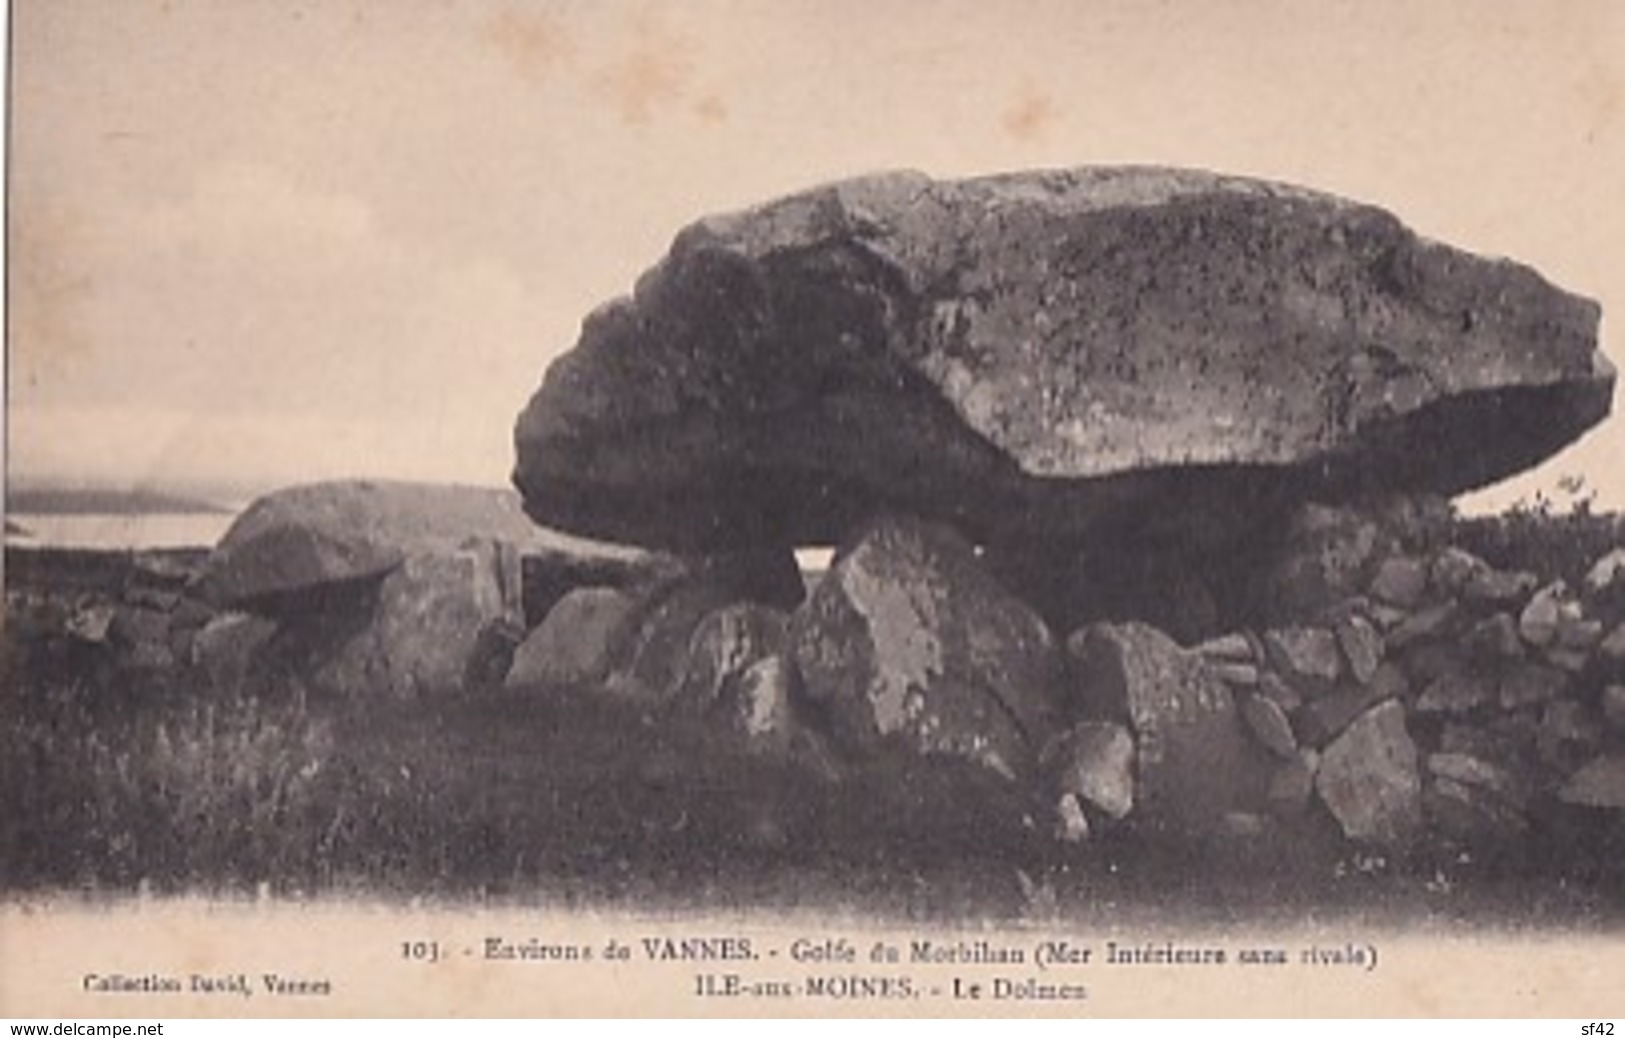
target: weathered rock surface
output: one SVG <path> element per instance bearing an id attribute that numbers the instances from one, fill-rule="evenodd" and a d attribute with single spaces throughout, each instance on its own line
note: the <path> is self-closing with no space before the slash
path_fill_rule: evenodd
<path id="1" fill-rule="evenodd" d="M 804 596 L 801 576 L 788 549 L 725 554 L 685 560 L 686 571 L 679 577 L 642 589 L 623 644 L 617 648 L 615 665 L 607 685 L 612 693 L 653 706 L 673 703 L 684 692 L 695 651 L 693 641 L 703 622 L 716 611 L 738 606 L 757 619 L 780 608 L 793 608 Z M 729 651 L 718 646 L 700 647 L 699 653 Z M 771 645 L 757 647 L 763 651 L 777 651 L 777 639 Z"/>
<path id="2" fill-rule="evenodd" d="M 1046 766 L 1055 773 L 1054 785 L 1063 797 L 1074 796 L 1090 804 L 1111 818 L 1121 820 L 1134 809 L 1134 774 L 1135 740 L 1127 729 L 1113 722 L 1085 721 L 1076 725 L 1045 751 Z"/>
<path id="3" fill-rule="evenodd" d="M 1316 777 L 1316 790 L 1350 839 L 1385 846 L 1405 845 L 1420 832 L 1422 820 L 1422 786 L 1418 766 L 1418 752 L 1406 728 L 1404 708 L 1398 703 L 1391 701 L 1378 705 L 1356 720 L 1342 735 L 1325 748 Z"/>
<path id="4" fill-rule="evenodd" d="M 571 591 L 558 600 L 541 624 L 529 633 L 517 649 L 504 682 L 508 688 L 557 688 L 582 687 L 604 679 L 613 663 L 613 654 L 624 635 L 627 621 L 637 602 L 632 596 L 616 588 L 586 587 Z"/>
<path id="5" fill-rule="evenodd" d="M 370 605 L 342 617 L 313 616 L 283 621 L 285 635 L 309 650 L 303 676 L 317 689 L 347 697 L 410 698 L 459 692 L 476 683 L 483 683 L 488 674 L 507 672 L 509 660 L 498 666 L 480 655 L 494 643 L 484 635 L 494 629 L 523 632 L 518 559 L 511 545 L 493 541 L 471 541 L 457 549 L 434 554 L 413 554 L 381 581 Z"/>
<path id="6" fill-rule="evenodd" d="M 1559 794 L 1565 802 L 1580 805 L 1625 810 L 1625 754 L 1604 755 L 1587 764 L 1574 774 Z"/>
<path id="7" fill-rule="evenodd" d="M 1255 810 L 1265 804 L 1272 766 L 1270 754 L 1248 736 L 1232 693 L 1200 654 L 1183 649 L 1159 630 L 1140 623 L 1091 625 L 1068 638 L 1067 650 L 1074 657 L 1085 713 L 1105 719 L 1127 719 L 1137 741 L 1137 822 L 1152 830 L 1181 835 L 1214 835 L 1226 813 Z"/>
<path id="8" fill-rule="evenodd" d="M 777 658 L 784 649 L 787 638 L 787 617 L 779 611 L 756 603 L 746 602 L 728 605 L 703 617 L 691 635 L 681 678 L 680 694 L 686 703 L 705 706 L 735 695 L 734 687 L 756 663 L 771 656 Z"/>
<path id="9" fill-rule="evenodd" d="M 1057 729 L 1060 712 L 1059 655 L 1047 627 L 1034 612 L 1007 593 L 977 565 L 971 548 L 947 529 L 908 518 L 880 518 L 839 554 L 832 567 L 791 622 L 791 649 L 810 699 L 827 712 L 836 744 L 857 755 L 874 755 L 888 745 L 918 754 L 965 758 L 1014 778 L 1031 764 L 1036 748 Z"/>
<path id="10" fill-rule="evenodd" d="M 1101 530 L 1241 532 L 1283 499 L 1338 498 L 1366 487 L 1451 494 L 1524 469 L 1568 443 L 1608 413 L 1614 374 L 1595 346 L 1598 308 L 1522 267 L 1419 239 L 1385 211 L 1289 186 L 1178 169 L 1103 168 L 1011 174 L 950 183 L 904 172 L 836 183 L 688 227 L 632 294 L 590 315 L 575 349 L 558 359 L 516 426 L 516 483 L 538 521 L 595 536 L 653 544 L 835 543 L 879 507 L 951 519 L 978 540 L 1013 523 L 1029 534 L 1084 536 Z"/>
<path id="11" fill-rule="evenodd" d="M 233 522 L 211 555 L 200 578 L 199 593 L 219 606 L 282 614 L 304 612 L 319 604 L 324 588 L 378 579 L 412 555 L 448 555 L 473 540 L 509 544 L 540 580 L 548 568 L 586 567 L 664 572 L 673 568 L 673 561 L 640 550 L 592 542 L 539 527 L 524 514 L 517 495 L 502 489 L 389 481 L 336 481 L 287 487 L 258 498 Z"/>

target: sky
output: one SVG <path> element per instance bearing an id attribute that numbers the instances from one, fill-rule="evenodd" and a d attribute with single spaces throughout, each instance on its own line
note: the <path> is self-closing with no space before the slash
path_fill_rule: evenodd
<path id="1" fill-rule="evenodd" d="M 956 177 L 1021 168 L 1129 162 L 1194 166 L 1291 181 L 1386 207 L 1426 236 L 1531 264 L 1559 285 L 1601 301 L 1606 316 L 1625 312 L 1625 5 L 1603 0 L 1478 0 L 1474 2 L 1247 0 L 935 0 L 12 0 L 9 168 L 8 478 L 232 487 L 247 491 L 314 477 L 381 476 L 504 484 L 512 463 L 512 421 L 590 309 L 625 292 L 686 222 L 847 175 L 899 167 Z M 1615 418 L 1538 472 L 1474 498 L 1490 508 L 1581 476 L 1604 507 L 1625 508 L 1625 418 Z M 1625 351 L 1604 322 L 1604 341 L 1617 366 Z"/>

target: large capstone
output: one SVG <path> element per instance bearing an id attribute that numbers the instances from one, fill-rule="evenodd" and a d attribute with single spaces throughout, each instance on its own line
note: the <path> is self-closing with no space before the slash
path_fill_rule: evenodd
<path id="1" fill-rule="evenodd" d="M 839 543 L 865 516 L 886 508 L 950 521 L 980 543 L 1132 535 L 1171 543 L 1238 538 L 1298 500 L 1336 501 L 1373 492 L 1455 494 L 1524 469 L 1566 445 L 1608 413 L 1614 374 L 1595 345 L 1599 308 L 1513 262 L 1482 258 L 1418 237 L 1385 210 L 1286 185 L 1193 171 L 1097 167 L 943 182 L 905 172 L 840 182 L 688 227 L 629 297 L 605 305 L 586 320 L 577 346 L 556 362 L 516 425 L 516 483 L 538 521 L 594 536 L 688 549 L 749 544 Z"/>

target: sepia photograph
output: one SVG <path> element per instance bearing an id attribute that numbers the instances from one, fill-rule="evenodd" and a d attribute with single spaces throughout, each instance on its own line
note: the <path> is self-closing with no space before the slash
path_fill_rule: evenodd
<path id="1" fill-rule="evenodd" d="M 1614 409 L 1625 279 L 1625 7 L 1608 1 L 1050 0 L 10 0 L 6 49 L 4 619 L 0 634 L 0 1017 L 1062 1016 L 1607 1018 L 1625 971 L 1625 429 Z"/>

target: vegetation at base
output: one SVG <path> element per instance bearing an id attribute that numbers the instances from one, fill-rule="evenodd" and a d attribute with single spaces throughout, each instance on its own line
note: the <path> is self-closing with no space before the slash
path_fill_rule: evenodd
<path id="1" fill-rule="evenodd" d="M 1548 579 L 1562 579 L 1576 589 L 1593 563 L 1612 548 L 1625 542 L 1625 512 L 1594 512 L 1592 505 L 1593 494 L 1577 479 L 1566 483 L 1567 507 L 1552 497 L 1541 495 L 1495 515 L 1457 518 L 1450 534 L 1455 543 L 1502 569 L 1531 571 Z"/>
<path id="2" fill-rule="evenodd" d="M 1106 831 L 1078 849 L 1056 845 L 1014 805 L 968 803 L 964 775 L 925 776 L 902 789 L 889 772 L 855 773 L 837 791 L 808 774 L 764 764 L 715 737 L 703 723 L 656 722 L 595 689 L 460 693 L 414 703 L 385 697 L 352 703 L 318 699 L 295 684 L 258 690 L 212 686 L 193 668 L 110 668 L 95 646 L 26 636 L 10 594 L 0 661 L 0 896 L 159 893 L 244 896 L 469 899 L 662 909 L 811 909 L 919 918 L 1033 917 L 1281 922 L 1348 911 L 1370 922 L 1436 920 L 1609 928 L 1625 920 L 1625 824 L 1577 810 L 1545 820 L 1528 858 L 1383 860 L 1355 852 L 1310 860 L 1281 845 L 1158 846 Z M 1619 541 L 1620 517 L 1526 511 L 1492 520 L 1456 519 L 1450 536 L 1501 566 L 1578 579 L 1597 554 Z"/>

